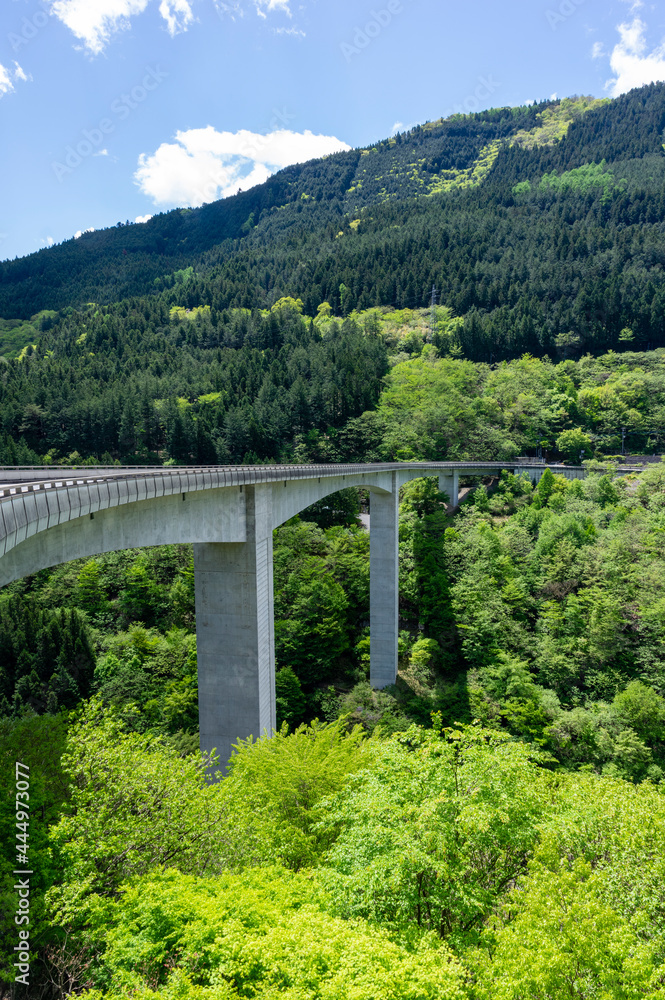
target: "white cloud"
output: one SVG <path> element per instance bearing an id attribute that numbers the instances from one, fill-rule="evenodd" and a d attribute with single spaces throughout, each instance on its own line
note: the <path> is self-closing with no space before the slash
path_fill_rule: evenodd
<path id="1" fill-rule="evenodd" d="M 142 224 L 140 223 L 145 223 L 150 220 L 153 216 L 152 214 L 146 214 L 148 215 L 138 216 L 134 219 L 135 223 L 137 223 Z"/>
<path id="2" fill-rule="evenodd" d="M 3 95 L 14 90 L 14 88 L 11 76 L 8 70 L 0 63 L 0 95 Z"/>
<path id="3" fill-rule="evenodd" d="M 291 0 L 253 0 L 254 6 L 259 16 L 265 19 L 270 13 L 282 12 L 291 18 L 292 14 L 290 7 Z M 233 19 L 237 16 L 244 17 L 243 0 L 214 0 L 215 5 L 220 16 L 224 14 L 228 15 Z"/>
<path id="4" fill-rule="evenodd" d="M 132 17 L 142 14 L 153 0 L 45 0 L 50 6 L 50 10 L 62 23 L 66 25 L 92 55 L 99 55 L 115 34 L 130 27 Z M 159 0 L 159 12 L 172 36 L 188 29 L 195 19 L 192 7 L 193 0 Z M 271 14 L 279 12 L 291 17 L 290 0 L 252 0 L 259 16 L 265 19 Z M 243 0 L 212 0 L 220 16 L 228 15 L 233 19 L 237 16 L 243 16 Z M 303 34 L 297 28 L 290 33 Z"/>
<path id="5" fill-rule="evenodd" d="M 178 132 L 173 143 L 162 143 L 153 154 L 142 153 L 134 177 L 142 192 L 150 197 L 156 205 L 186 205 L 197 206 L 247 189 L 263 182 L 274 172 L 286 166 L 351 148 L 334 136 L 316 135 L 309 131 L 301 133 L 280 129 L 265 135 L 244 130 L 234 133 L 217 131 L 211 126 Z"/>
<path id="6" fill-rule="evenodd" d="M 393 124 L 391 131 L 391 136 L 403 130 L 404 128 L 404 122 L 398 121 Z"/>
<path id="7" fill-rule="evenodd" d="M 593 44 L 591 55 L 594 60 L 601 57 L 605 55 L 604 47 L 602 42 L 597 41 Z"/>
<path id="8" fill-rule="evenodd" d="M 46 236 L 48 237 L 42 238 L 42 242 L 48 247 L 54 246 L 55 242 L 54 237 L 50 236 Z"/>
<path id="9" fill-rule="evenodd" d="M 291 17 L 290 4 L 290 0 L 255 0 L 257 12 L 261 17 L 265 17 L 270 13 L 277 11 L 282 11 Z"/>
<path id="10" fill-rule="evenodd" d="M 552 101 L 556 101 L 558 98 L 558 94 L 559 93 L 555 92 L 551 94 L 549 99 Z"/>
<path id="11" fill-rule="evenodd" d="M 181 31 L 185 31 L 194 19 L 193 13 L 188 0 L 161 0 L 159 10 L 162 17 L 166 20 L 169 32 L 172 36 Z"/>
<path id="12" fill-rule="evenodd" d="M 17 62 L 14 62 L 14 68 L 12 71 L 0 63 L 0 98 L 8 93 L 12 93 L 15 89 L 15 82 L 20 81 L 25 82 L 31 79 Z"/>
<path id="13" fill-rule="evenodd" d="M 94 232 L 94 227 L 90 227 L 83 230 L 79 230 L 74 234 L 74 238 L 77 239 L 81 237 L 84 233 L 87 233 Z"/>
<path id="14" fill-rule="evenodd" d="M 607 82 L 606 87 L 613 98 L 632 89 L 652 82 L 665 80 L 665 40 L 650 52 L 647 51 L 646 32 L 647 26 L 639 17 L 635 17 L 632 22 L 619 25 L 617 29 L 621 40 L 615 45 L 610 56 L 610 65 L 615 76 Z"/>
<path id="15" fill-rule="evenodd" d="M 49 0 L 52 13 L 64 23 L 92 54 L 100 54 L 114 34 L 130 27 L 130 18 L 146 11 L 150 0 Z M 194 19 L 189 0 L 161 0 L 159 10 L 167 25 L 169 32 L 173 35 L 179 31 L 185 30 Z"/>

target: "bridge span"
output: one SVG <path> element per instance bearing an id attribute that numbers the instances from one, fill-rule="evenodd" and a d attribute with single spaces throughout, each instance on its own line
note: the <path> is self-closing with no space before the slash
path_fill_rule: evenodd
<path id="1" fill-rule="evenodd" d="M 272 554 L 272 530 L 328 494 L 354 486 L 370 491 L 370 682 L 379 689 L 396 681 L 398 644 L 398 491 L 407 480 L 437 475 L 440 488 L 457 507 L 460 476 L 483 477 L 507 470 L 539 480 L 547 465 L 513 462 L 419 462 L 307 466 L 92 468 L 0 468 L 0 586 L 60 563 L 115 550 L 164 544 L 193 543 L 199 695 L 200 744 L 203 750 L 217 749 L 222 762 L 227 761 L 235 740 L 275 729 L 275 668 Z M 584 468 L 553 466 L 555 472 L 571 478 L 584 478 Z"/>

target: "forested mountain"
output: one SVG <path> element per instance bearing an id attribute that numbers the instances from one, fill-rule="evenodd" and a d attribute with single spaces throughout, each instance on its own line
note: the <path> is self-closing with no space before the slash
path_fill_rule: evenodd
<path id="1" fill-rule="evenodd" d="M 432 122 L 374 146 L 289 168 L 255 189 L 202 208 L 165 213 L 148 222 L 90 234 L 0 267 L 0 349 L 4 352 L 0 397 L 0 461 L 244 462 L 299 459 L 332 460 L 401 454 L 369 418 L 353 423 L 376 405 L 388 367 L 419 356 L 427 342 L 452 362 L 481 363 L 477 377 L 484 384 L 486 366 L 527 353 L 567 363 L 589 352 L 618 352 L 629 367 L 665 344 L 665 153 L 665 85 L 657 83 L 612 101 L 577 98 Z M 525 434 L 479 403 L 476 425 L 493 431 L 426 448 L 428 457 L 456 457 L 462 440 L 473 441 L 474 457 L 503 455 L 506 449 L 552 449 L 561 432 L 578 428 L 593 440 L 592 451 L 617 452 L 623 427 L 636 451 L 657 447 L 663 428 L 661 389 L 624 399 L 609 420 L 574 400 L 579 385 L 562 384 L 558 416 Z M 439 305 L 426 314 L 432 286 Z"/>
<path id="2" fill-rule="evenodd" d="M 147 222 L 89 234 L 0 267 L 0 315 L 6 319 L 27 319 L 40 311 L 156 294 L 161 289 L 171 289 L 166 301 L 184 306 L 267 308 L 285 294 L 301 298 L 310 317 L 325 300 L 339 315 L 373 306 L 426 307 L 434 284 L 441 302 L 465 320 L 460 344 L 469 358 L 494 360 L 527 350 L 535 354 L 615 347 L 626 329 L 640 346 L 663 344 L 663 259 L 665 84 L 653 84 L 611 101 L 582 98 L 490 111 L 427 124 L 366 149 L 339 154 L 281 171 L 261 186 L 199 209 L 170 211 Z M 177 274 L 194 268 L 186 289 L 179 286 Z"/>
<path id="3" fill-rule="evenodd" d="M 223 780 L 205 780 L 214 762 L 199 752 L 193 553 L 188 545 L 114 552 L 41 571 L 0 591 L 0 768 L 12 795 L 0 798 L 0 988 L 14 997 L 17 897 L 15 859 L 30 850 L 30 1000 L 367 1000 L 661 999 L 665 988 L 665 464 L 657 460 L 665 439 L 665 85 L 658 83 L 612 101 L 576 98 L 431 122 L 374 146 L 289 168 L 255 189 L 217 203 L 87 235 L 0 268 L 0 464 L 320 462 L 433 459 L 511 459 L 520 453 L 587 463 L 587 479 L 570 481 L 548 470 L 538 484 L 507 473 L 476 488 L 454 512 L 433 477 L 412 481 L 400 493 L 400 626 L 398 683 L 378 692 L 369 685 L 369 535 L 359 521 L 363 491 L 345 490 L 301 513 L 273 533 L 277 735 L 239 742 Z M 642 472 L 620 475 L 626 450 L 655 460 Z M 29 798 L 13 798 L 17 760 L 29 778 Z"/>

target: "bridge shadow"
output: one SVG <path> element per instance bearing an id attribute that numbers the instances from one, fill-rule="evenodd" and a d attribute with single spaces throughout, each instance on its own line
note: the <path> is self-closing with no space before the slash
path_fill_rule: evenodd
<path id="1" fill-rule="evenodd" d="M 472 714 L 467 676 L 467 672 L 463 671 L 455 676 L 436 676 L 430 685 L 423 685 L 407 672 L 399 672 L 396 684 L 385 690 L 393 694 L 402 711 L 415 722 L 427 727 L 431 726 L 433 713 L 441 713 L 443 726 L 451 726 L 457 723 L 466 724 L 472 722 Z"/>

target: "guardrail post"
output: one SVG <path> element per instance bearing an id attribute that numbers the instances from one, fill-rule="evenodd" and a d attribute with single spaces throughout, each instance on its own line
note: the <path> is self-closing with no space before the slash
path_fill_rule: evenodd
<path id="1" fill-rule="evenodd" d="M 397 473 L 392 472 L 392 492 L 388 494 L 372 492 L 370 498 L 370 683 L 373 688 L 382 688 L 395 683 L 397 678 L 398 658 L 398 627 L 399 609 L 398 562 L 399 546 L 398 525 L 399 487 Z"/>
<path id="2" fill-rule="evenodd" d="M 208 751 L 216 747 L 223 771 L 237 739 L 273 733 L 276 726 L 271 504 L 271 491 L 269 486 L 244 486 L 246 501 L 246 542 L 194 544 L 195 584 L 200 737 L 201 750 Z"/>

